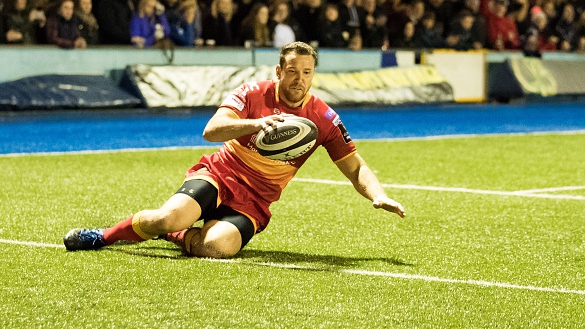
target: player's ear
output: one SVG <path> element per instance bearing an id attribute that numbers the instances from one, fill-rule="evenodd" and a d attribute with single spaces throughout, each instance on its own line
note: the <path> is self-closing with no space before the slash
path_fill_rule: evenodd
<path id="1" fill-rule="evenodd" d="M 276 71 L 276 75 L 279 80 L 281 79 L 282 70 L 280 66 L 281 65 L 276 65 L 275 69 Z"/>

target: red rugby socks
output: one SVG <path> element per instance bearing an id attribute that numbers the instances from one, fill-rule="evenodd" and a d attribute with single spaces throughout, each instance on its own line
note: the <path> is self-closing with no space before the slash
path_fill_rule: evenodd
<path id="1" fill-rule="evenodd" d="M 110 228 L 104 229 L 103 234 L 106 245 L 110 245 L 120 240 L 141 242 L 149 239 L 153 237 L 145 234 L 140 228 L 139 222 L 140 216 L 140 212 L 120 222 L 114 226 Z"/>

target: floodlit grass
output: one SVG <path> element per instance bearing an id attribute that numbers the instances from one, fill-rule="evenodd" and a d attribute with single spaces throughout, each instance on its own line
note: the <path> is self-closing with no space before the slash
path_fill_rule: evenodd
<path id="1" fill-rule="evenodd" d="M 585 185 L 585 135 L 529 135 L 384 142 L 357 142 L 358 148 L 383 184 L 397 184 L 386 192 L 406 207 L 406 219 L 374 209 L 349 186 L 293 180 L 273 208 L 273 220 L 265 232 L 258 234 L 236 258 L 223 262 L 181 257 L 179 250 L 165 241 L 113 246 L 97 252 L 67 252 L 61 247 L 63 235 L 72 227 L 108 227 L 141 209 L 158 207 L 177 189 L 187 168 L 208 150 L 155 151 L 44 156 L 0 157 L 0 229 L 2 269 L 0 276 L 0 328 L 446 328 L 578 328 L 585 324 L 585 227 L 583 223 L 585 188 L 542 192 L 547 194 L 576 196 L 582 199 L 563 199 L 404 188 L 409 185 L 505 192 Z M 299 172 L 298 178 L 346 181 L 321 149 Z M 15 242 L 37 242 L 45 245 L 22 245 Z"/>

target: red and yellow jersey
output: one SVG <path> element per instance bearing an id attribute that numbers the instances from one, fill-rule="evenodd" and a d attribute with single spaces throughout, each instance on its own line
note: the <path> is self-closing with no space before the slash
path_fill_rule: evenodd
<path id="1" fill-rule="evenodd" d="M 218 186 L 220 202 L 256 220 L 258 233 L 267 225 L 271 215 L 268 208 L 271 203 L 278 200 L 283 189 L 318 146 L 322 145 L 327 151 L 332 161 L 337 162 L 357 152 L 337 113 L 324 102 L 308 92 L 300 108 L 292 108 L 279 101 L 278 82 L 270 81 L 245 83 L 229 94 L 220 106 L 231 109 L 242 119 L 252 119 L 285 113 L 308 118 L 318 127 L 318 138 L 312 149 L 298 158 L 286 161 L 272 160 L 264 157 L 257 153 L 254 142 L 256 133 L 247 135 L 228 141 L 214 154 L 204 156 L 199 164 L 190 169 L 187 176 L 200 176 L 202 167 L 212 175 L 202 174 L 206 176 L 212 176 L 211 180 L 215 180 Z"/>

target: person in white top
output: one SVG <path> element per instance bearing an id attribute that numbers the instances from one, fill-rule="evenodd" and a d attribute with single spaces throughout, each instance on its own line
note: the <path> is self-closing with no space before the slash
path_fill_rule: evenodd
<path id="1" fill-rule="evenodd" d="M 296 41 L 296 37 L 293 28 L 289 25 L 288 21 L 290 17 L 290 12 L 288 3 L 284 1 L 277 1 L 272 7 L 271 14 L 271 18 L 272 22 L 276 24 L 272 35 L 273 39 L 273 46 L 276 48 L 280 48 L 285 45 Z"/>

